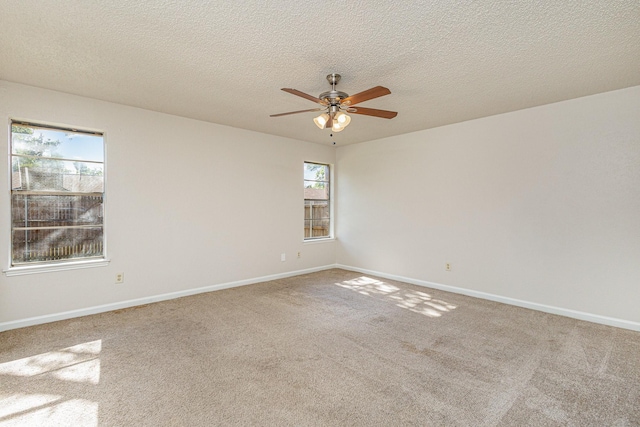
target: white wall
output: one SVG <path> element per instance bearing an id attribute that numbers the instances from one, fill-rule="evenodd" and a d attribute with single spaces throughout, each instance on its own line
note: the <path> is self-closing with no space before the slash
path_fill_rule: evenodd
<path id="1" fill-rule="evenodd" d="M 277 137 L 0 81 L 0 116 L 8 127 L 0 135 L 0 150 L 7 154 L 9 117 L 105 130 L 107 149 L 107 225 L 110 265 L 106 267 L 9 277 L 0 274 L 0 326 L 15 325 L 27 319 L 215 285 L 331 265 L 342 264 L 547 305 L 640 322 L 640 112 L 640 87 L 632 88 L 336 149 L 330 147 Z M 302 161 L 337 163 L 337 242 L 302 245 Z M 9 193 L 0 192 L 0 267 L 6 270 L 9 258 Z M 8 189 L 8 164 L 0 161 L 0 188 Z M 113 284 L 117 272 L 125 272 L 125 284 Z M 444 262 L 452 263 L 452 272 L 444 272 Z M 280 252 L 287 252 L 287 262 L 280 262 Z"/>
<path id="2" fill-rule="evenodd" d="M 202 287 L 320 267 L 335 264 L 335 242 L 303 245 L 303 160 L 335 163 L 335 148 L 257 133 L 61 93 L 0 81 L 0 119 L 7 127 L 0 134 L 0 152 L 8 153 L 8 124 L 10 118 L 69 125 L 104 131 L 107 148 L 107 197 L 106 212 L 109 266 L 87 269 L 8 277 L 0 274 L 0 325 L 32 318 Z M 0 207 L 0 262 L 3 270 L 9 265 L 10 217 L 8 183 L 8 163 L 6 159 L 0 163 Z M 125 272 L 125 284 L 113 284 L 117 272 Z M 286 263 L 279 260 L 282 252 L 288 254 Z M 301 250 L 303 258 L 294 257 Z"/>
<path id="3" fill-rule="evenodd" d="M 640 86 L 612 92 L 345 147 L 337 149 L 338 236 L 337 263 L 346 265 L 540 304 L 640 323 Z M 453 271 L 445 272 L 445 262 L 451 262 Z"/>

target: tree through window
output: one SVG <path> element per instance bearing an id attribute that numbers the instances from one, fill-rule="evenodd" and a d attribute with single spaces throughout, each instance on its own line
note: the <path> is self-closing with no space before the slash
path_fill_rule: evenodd
<path id="1" fill-rule="evenodd" d="M 104 258 L 103 229 L 104 193 L 104 147 L 102 134 L 26 123 L 11 122 L 11 240 L 12 266 L 66 261 L 91 258 Z"/>

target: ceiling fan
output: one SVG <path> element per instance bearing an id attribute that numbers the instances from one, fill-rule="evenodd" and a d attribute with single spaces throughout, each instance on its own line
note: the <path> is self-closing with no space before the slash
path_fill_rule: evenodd
<path id="1" fill-rule="evenodd" d="M 381 86 L 377 86 L 354 95 L 349 96 L 347 93 L 336 90 L 336 86 L 341 79 L 341 75 L 333 73 L 326 76 L 332 87 L 332 91 L 322 92 L 318 98 L 292 88 L 282 88 L 283 91 L 299 96 L 322 105 L 322 107 L 270 115 L 270 117 L 276 117 L 307 112 L 325 111 L 314 119 L 314 123 L 321 129 L 329 128 L 336 132 L 340 132 L 350 123 L 351 119 L 345 112 L 389 119 L 396 117 L 398 113 L 392 111 L 360 107 L 355 105 L 362 102 L 390 94 L 390 90 Z"/>

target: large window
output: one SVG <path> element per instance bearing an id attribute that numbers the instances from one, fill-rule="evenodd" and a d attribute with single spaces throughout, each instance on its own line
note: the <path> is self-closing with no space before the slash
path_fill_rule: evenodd
<path id="1" fill-rule="evenodd" d="M 11 125 L 11 242 L 12 266 L 68 262 L 83 259 L 104 259 L 103 228 L 104 194 L 104 147 L 102 134 L 13 121 Z"/>
<path id="2" fill-rule="evenodd" d="M 305 240 L 331 237 L 330 174 L 330 165 L 306 162 L 304 164 L 304 206 L 305 210 L 304 219 L 304 236 Z"/>

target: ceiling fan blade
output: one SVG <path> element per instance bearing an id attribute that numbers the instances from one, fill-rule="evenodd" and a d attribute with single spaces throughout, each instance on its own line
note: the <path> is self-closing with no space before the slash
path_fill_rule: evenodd
<path id="1" fill-rule="evenodd" d="M 334 113 L 329 113 L 329 118 L 326 123 L 325 128 L 332 128 L 333 126 L 333 119 Z"/>
<path id="2" fill-rule="evenodd" d="M 310 112 L 321 111 L 325 109 L 323 108 L 314 108 L 316 109 L 312 109 L 302 110 L 290 112 L 275 114 L 270 115 L 270 117 L 277 117 L 294 114 L 302 113 L 306 112 Z"/>
<path id="3" fill-rule="evenodd" d="M 377 86 L 372 88 L 348 97 L 342 100 L 341 103 L 343 105 L 353 105 L 372 99 L 386 95 L 390 94 L 391 92 L 389 89 L 381 86 Z"/>
<path id="4" fill-rule="evenodd" d="M 280 90 L 293 94 L 312 101 L 323 105 L 327 105 L 327 101 L 321 99 L 305 93 L 291 88 L 283 88 Z"/>
<path id="5" fill-rule="evenodd" d="M 396 112 L 385 110 L 367 108 L 359 107 L 351 107 L 346 111 L 349 113 L 365 115 L 383 118 L 390 119 L 396 117 L 398 113 Z"/>

